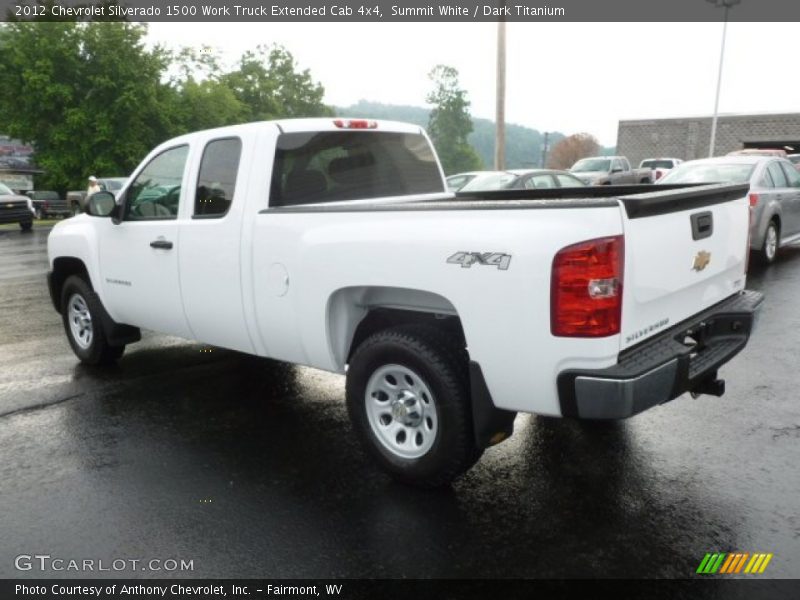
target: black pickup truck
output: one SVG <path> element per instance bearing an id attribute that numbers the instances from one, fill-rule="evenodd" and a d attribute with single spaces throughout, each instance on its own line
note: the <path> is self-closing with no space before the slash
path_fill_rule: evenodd
<path id="1" fill-rule="evenodd" d="M 32 228 L 33 214 L 29 198 L 15 193 L 3 183 L 0 183 L 0 224 L 13 223 L 18 223 L 23 231 L 27 231 Z"/>
<path id="2" fill-rule="evenodd" d="M 71 216 L 71 212 L 66 200 L 60 197 L 58 193 L 54 191 L 30 191 L 26 193 L 32 200 L 35 217 L 41 219 L 56 216 Z"/>

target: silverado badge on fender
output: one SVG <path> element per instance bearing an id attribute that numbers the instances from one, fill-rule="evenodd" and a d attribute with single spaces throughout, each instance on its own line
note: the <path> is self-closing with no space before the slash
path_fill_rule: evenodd
<path id="1" fill-rule="evenodd" d="M 454 264 L 460 264 L 462 268 L 469 268 L 474 264 L 495 266 L 500 270 L 507 270 L 509 267 L 511 255 L 501 253 L 489 252 L 480 253 L 478 252 L 465 252 L 461 251 L 454 254 L 447 259 L 447 263 Z"/>
<path id="2" fill-rule="evenodd" d="M 692 269 L 698 272 L 704 270 L 709 263 L 711 259 L 711 253 L 700 250 L 697 254 L 694 259 Z"/>

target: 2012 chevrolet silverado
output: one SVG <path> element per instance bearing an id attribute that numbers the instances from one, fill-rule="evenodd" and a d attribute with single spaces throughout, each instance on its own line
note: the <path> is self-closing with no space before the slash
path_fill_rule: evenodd
<path id="1" fill-rule="evenodd" d="M 426 133 L 417 126 L 364 120 L 302 119 L 247 124 L 194 133 L 165 142 L 145 158 L 116 198 L 106 191 L 92 195 L 86 214 L 56 224 L 49 238 L 49 289 L 74 353 L 86 364 L 116 361 L 145 328 L 247 353 L 346 374 L 346 402 L 355 428 L 381 466 L 399 480 L 426 486 L 444 485 L 470 468 L 486 448 L 510 436 L 517 412 L 591 419 L 623 419 L 688 392 L 720 395 L 725 388 L 716 371 L 747 344 L 762 295 L 745 290 L 749 211 L 746 186 L 637 186 L 483 192 L 454 196 L 446 192 L 443 174 Z"/>

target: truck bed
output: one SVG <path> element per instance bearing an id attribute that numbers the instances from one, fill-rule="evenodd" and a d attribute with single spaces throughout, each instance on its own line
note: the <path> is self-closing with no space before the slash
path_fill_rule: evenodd
<path id="1" fill-rule="evenodd" d="M 344 202 L 300 205 L 263 209 L 261 213 L 356 212 L 389 211 L 548 209 L 615 207 L 621 202 L 629 219 L 638 218 L 720 204 L 747 195 L 749 184 L 686 184 L 660 185 L 656 188 L 650 184 L 603 186 L 580 188 L 560 188 L 536 190 L 505 190 L 499 191 L 456 193 L 453 199 L 419 199 L 399 198 L 395 201 L 373 202 Z"/>

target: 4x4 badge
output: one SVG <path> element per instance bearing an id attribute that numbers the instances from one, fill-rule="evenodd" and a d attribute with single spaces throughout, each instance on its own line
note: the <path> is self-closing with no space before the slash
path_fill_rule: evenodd
<path id="1" fill-rule="evenodd" d="M 446 262 L 450 264 L 459 264 L 463 268 L 469 268 L 474 264 L 494 266 L 501 270 L 508 270 L 512 256 L 507 254 L 491 252 L 463 252 L 457 252 L 449 257 Z"/>

